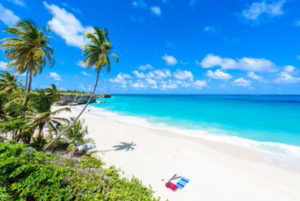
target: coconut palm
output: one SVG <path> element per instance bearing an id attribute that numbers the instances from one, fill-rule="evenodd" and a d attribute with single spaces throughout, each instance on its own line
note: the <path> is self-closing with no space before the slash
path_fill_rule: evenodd
<path id="1" fill-rule="evenodd" d="M 13 91 L 19 86 L 19 82 L 17 81 L 16 77 L 12 75 L 6 71 L 0 73 L 0 93 L 3 93 L 12 94 Z"/>
<path id="2" fill-rule="evenodd" d="M 109 72 L 111 71 L 111 63 L 110 58 L 114 58 L 118 62 L 119 62 L 119 58 L 116 54 L 112 52 L 113 47 L 108 37 L 108 30 L 106 29 L 102 29 L 95 27 L 94 28 L 94 33 L 87 33 L 86 36 L 89 39 L 90 43 L 84 46 L 84 62 L 87 67 L 91 68 L 95 68 L 96 72 L 96 80 L 93 91 L 91 94 L 89 99 L 85 106 L 69 127 L 63 131 L 46 146 L 44 150 L 46 150 L 58 139 L 67 132 L 80 117 L 86 109 L 91 100 L 94 96 L 96 91 L 99 80 L 101 69 L 102 71 L 105 67 L 108 73 Z"/>
<path id="3" fill-rule="evenodd" d="M 20 84 L 16 78 L 16 77 L 6 71 L 0 73 L 0 87 L 1 103 L 0 105 L 2 117 L 4 117 L 3 115 L 5 114 L 6 119 L 21 116 L 19 115 L 23 113 L 20 111 L 24 111 L 24 106 L 23 106 L 19 104 L 23 102 L 23 89 L 19 88 Z"/>
<path id="4" fill-rule="evenodd" d="M 45 92 L 47 93 L 45 94 L 51 97 L 53 103 L 59 101 L 60 99 L 60 94 L 58 90 L 57 92 L 57 88 L 55 84 L 51 84 L 51 87 L 46 89 Z"/>
<path id="5" fill-rule="evenodd" d="M 55 125 L 59 123 L 60 124 L 64 122 L 69 123 L 68 119 L 64 118 L 56 117 L 56 115 L 64 111 L 71 111 L 70 108 L 63 108 L 53 111 L 51 111 L 51 107 L 53 103 L 53 96 L 42 90 L 36 93 L 31 93 L 29 96 L 29 104 L 33 111 L 32 115 L 31 115 L 30 119 L 32 119 L 31 125 L 34 125 L 38 132 L 38 138 L 41 139 L 43 138 L 43 133 L 44 129 L 46 126 L 50 129 L 55 131 L 57 133 L 56 127 Z"/>
<path id="6" fill-rule="evenodd" d="M 12 61 L 9 63 L 8 67 L 15 67 L 15 71 L 21 74 L 27 72 L 26 82 L 25 86 L 26 92 L 30 92 L 32 84 L 32 77 L 37 75 L 37 73 L 41 73 L 46 64 L 54 65 L 55 61 L 53 57 L 54 50 L 52 48 L 49 44 L 50 37 L 45 34 L 44 31 L 37 27 L 33 21 L 27 20 L 22 20 L 17 23 L 16 27 L 9 27 L 4 31 L 13 35 L 16 37 L 9 37 L 4 39 L 0 45 L 5 51 L 7 58 Z"/>
<path id="7" fill-rule="evenodd" d="M 84 120 L 80 121 L 81 120 L 77 120 L 70 129 L 66 132 L 65 137 L 73 143 L 78 143 L 83 144 L 85 141 L 84 137 L 88 134 L 88 128 L 84 126 Z M 72 117 L 70 119 L 71 123 L 72 122 L 76 119 Z"/>

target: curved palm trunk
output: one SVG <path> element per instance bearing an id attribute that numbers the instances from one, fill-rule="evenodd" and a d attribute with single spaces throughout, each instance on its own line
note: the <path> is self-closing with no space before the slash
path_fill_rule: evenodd
<path id="1" fill-rule="evenodd" d="M 29 78 L 28 83 L 27 92 L 28 94 L 31 90 L 32 82 L 32 70 L 30 70 L 29 73 Z"/>
<path id="2" fill-rule="evenodd" d="M 55 142 L 61 137 L 71 128 L 72 128 L 72 127 L 80 117 L 86 109 L 88 106 L 92 98 L 94 97 L 96 89 L 97 89 L 97 87 L 100 75 L 100 70 L 98 70 L 97 73 L 96 83 L 95 83 L 93 92 L 92 92 L 88 101 L 85 106 L 79 114 L 72 123 L 73 124 L 71 124 L 63 131 L 56 136 L 56 138 L 55 138 L 51 141 L 44 147 L 44 151 L 48 150 L 54 142 Z"/>
<path id="3" fill-rule="evenodd" d="M 25 93 L 26 92 L 28 84 L 28 78 L 29 74 L 27 70 L 26 75 L 26 80 L 24 88 Z"/>
<path id="4" fill-rule="evenodd" d="M 25 95 L 24 102 L 24 106 L 27 106 L 28 100 L 28 94 L 31 90 L 32 76 L 32 71 L 31 69 L 27 71 L 26 86 Z"/>

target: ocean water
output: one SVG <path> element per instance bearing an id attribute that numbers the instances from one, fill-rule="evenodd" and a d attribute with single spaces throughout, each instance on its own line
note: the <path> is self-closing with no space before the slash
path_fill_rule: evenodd
<path id="1" fill-rule="evenodd" d="M 300 164 L 300 96 L 258 95 L 116 95 L 109 99 L 105 99 L 106 103 L 102 104 L 96 103 L 91 105 L 98 108 L 98 113 L 119 121 L 123 121 L 144 126 L 150 126 L 158 128 L 175 130 L 181 133 L 196 136 L 202 137 L 213 140 L 224 141 L 231 143 L 235 143 L 257 149 L 269 154 L 269 158 L 276 157 L 281 160 L 287 160 L 290 162 Z"/>

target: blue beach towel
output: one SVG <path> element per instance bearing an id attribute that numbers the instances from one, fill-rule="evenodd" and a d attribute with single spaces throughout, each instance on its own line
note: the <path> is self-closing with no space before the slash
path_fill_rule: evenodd
<path id="1" fill-rule="evenodd" d="M 181 177 L 179 181 L 178 181 L 176 185 L 181 189 L 185 187 L 185 186 L 189 181 L 189 179 L 182 177 Z"/>

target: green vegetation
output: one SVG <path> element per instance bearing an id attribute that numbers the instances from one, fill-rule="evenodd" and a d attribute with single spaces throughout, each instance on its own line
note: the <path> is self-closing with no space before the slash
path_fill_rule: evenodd
<path id="1" fill-rule="evenodd" d="M 96 159 L 89 157 L 83 157 L 78 160 L 67 159 L 51 154 L 36 151 L 21 143 L 2 144 L 0 146 L 0 200 L 11 201 L 15 200 L 34 201 L 125 201 L 157 201 L 158 199 L 154 198 L 152 190 L 144 186 L 135 178 L 130 180 L 120 177 L 117 170 L 111 167 L 107 169 L 103 168 L 103 163 Z"/>
<path id="2" fill-rule="evenodd" d="M 59 90 L 60 94 L 73 95 L 88 95 L 89 93 L 83 91 L 71 90 Z"/>
<path id="3" fill-rule="evenodd" d="M 14 35 L 14 37 L 6 38 L 0 44 L 0 48 L 4 48 L 7 58 L 11 61 L 8 67 L 14 67 L 19 74 L 27 73 L 25 86 L 21 85 L 15 76 L 6 71 L 0 73 L 0 201 L 157 201 L 151 189 L 142 185 L 140 181 L 134 178 L 130 180 L 121 177 L 116 169 L 112 167 L 107 169 L 103 168 L 103 162 L 85 153 L 75 154 L 78 146 L 91 141 L 87 138 L 88 130 L 84 125 L 84 121 L 80 121 L 79 118 L 86 108 L 88 103 L 76 118 L 67 119 L 56 116 L 61 112 L 71 110 L 67 108 L 55 110 L 51 109 L 52 105 L 60 99 L 60 93 L 54 84 L 47 89 L 31 90 L 32 77 L 42 72 L 46 64 L 54 65 L 53 50 L 49 44 L 49 37 L 46 30 L 41 30 L 32 21 L 24 20 L 17 23 L 17 27 L 9 27 L 5 31 Z M 94 97 L 99 79 L 100 71 L 105 68 L 110 72 L 111 64 L 109 57 L 115 58 L 119 61 L 118 57 L 111 52 L 112 46 L 108 38 L 108 33 L 106 29 L 94 28 L 94 33 L 85 34 L 91 43 L 84 48 L 85 64 L 89 67 L 95 67 L 97 75 L 95 86 L 90 98 Z M 57 154 L 49 154 L 41 151 L 49 149 Z M 64 155 L 70 157 L 65 159 Z"/>
<path id="4" fill-rule="evenodd" d="M 64 111 L 70 111 L 70 108 L 64 108 L 53 111 L 51 107 L 53 103 L 59 100 L 60 96 L 56 89 L 56 86 L 54 85 L 47 89 L 36 91 L 31 91 L 24 96 L 25 91 L 18 83 L 15 77 L 7 72 L 2 72 L 0 75 L 0 97 L 1 101 L 0 106 L 0 132 L 7 134 L 13 139 L 18 142 L 21 141 L 25 143 L 39 145 L 41 145 L 36 147 L 43 148 L 43 146 L 48 140 L 52 138 L 53 134 L 56 134 L 58 131 L 55 125 L 60 124 L 69 123 L 68 119 L 56 117 L 56 115 Z M 46 127 L 47 129 L 47 139 L 44 133 Z M 24 99 L 26 99 L 27 104 L 24 106 Z"/>

